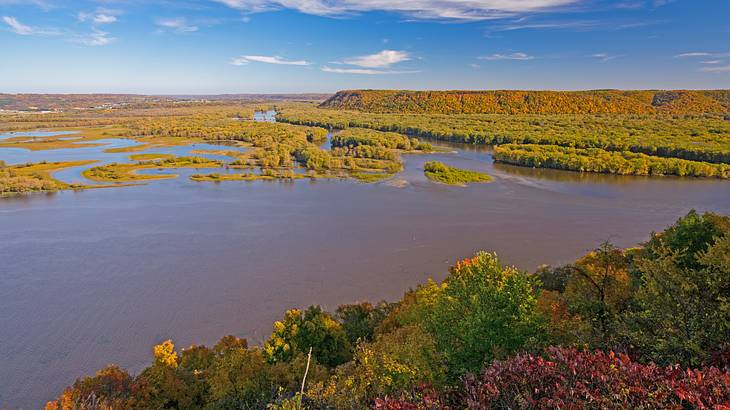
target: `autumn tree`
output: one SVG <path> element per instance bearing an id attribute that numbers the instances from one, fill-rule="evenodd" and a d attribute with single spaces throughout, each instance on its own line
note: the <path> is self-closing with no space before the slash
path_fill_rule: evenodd
<path id="1" fill-rule="evenodd" d="M 641 284 L 636 296 L 637 308 L 630 316 L 633 326 L 630 332 L 631 339 L 640 349 L 646 358 L 663 363 L 678 363 L 695 366 L 709 362 L 713 355 L 729 348 L 730 342 L 730 218 L 708 213 L 701 215 L 693 211 L 662 233 L 655 234 L 645 246 L 645 250 L 636 265 L 641 275 Z"/>
<path id="2" fill-rule="evenodd" d="M 275 322 L 274 331 L 264 346 L 264 350 L 271 361 L 290 361 L 299 352 L 306 353 L 311 346 L 313 355 L 319 363 L 330 367 L 334 367 L 352 359 L 352 347 L 341 324 L 318 306 L 312 306 L 304 311 L 293 309 L 286 312 L 284 320 Z"/>

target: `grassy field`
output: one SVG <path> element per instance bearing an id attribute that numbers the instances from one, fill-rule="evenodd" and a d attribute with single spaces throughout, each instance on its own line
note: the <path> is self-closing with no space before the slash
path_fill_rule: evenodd
<path id="1" fill-rule="evenodd" d="M 86 187 L 79 185 L 70 185 L 53 178 L 53 173 L 60 170 L 68 168 L 92 164 L 97 161 L 50 162 L 5 166 L 0 160 L 0 195 L 4 196 L 6 195 L 31 192 L 49 192 L 67 189 L 82 189 Z"/>
<path id="2" fill-rule="evenodd" d="M 148 162 L 147 161 L 130 164 L 121 164 L 117 163 L 91 168 L 83 172 L 83 176 L 88 179 L 101 182 L 134 182 L 148 180 L 153 180 L 175 178 L 179 175 L 171 174 L 158 175 L 144 174 L 139 174 L 138 171 L 148 169 L 157 169 L 190 168 L 194 169 L 211 168 L 218 168 L 224 165 L 222 162 L 199 157 L 176 157 L 163 160 Z"/>
<path id="3" fill-rule="evenodd" d="M 488 175 L 484 173 L 470 170 L 459 169 L 459 168 L 449 166 L 441 162 L 435 161 L 431 161 L 424 164 L 424 173 L 427 178 L 433 181 L 449 185 L 462 186 L 472 183 L 484 183 L 489 182 L 493 179 Z"/>

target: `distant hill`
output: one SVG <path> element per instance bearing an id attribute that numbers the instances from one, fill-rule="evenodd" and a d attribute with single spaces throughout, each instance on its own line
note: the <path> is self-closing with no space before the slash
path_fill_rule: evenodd
<path id="1" fill-rule="evenodd" d="M 453 114 L 601 114 L 605 113 L 626 114 L 647 114 L 664 113 L 681 115 L 686 114 L 721 113 L 730 112 L 730 90 L 697 91 L 685 90 L 666 91 L 658 90 L 634 91 L 610 90 L 575 91 L 516 91 L 506 90 L 484 91 L 417 91 L 395 90 L 350 90 L 339 92 L 322 103 L 319 107 L 332 109 L 355 110 L 377 113 L 430 113 Z"/>
<path id="2" fill-rule="evenodd" d="M 108 94 L 0 94 L 0 110 L 35 111 L 55 111 L 62 110 L 112 108 L 130 105 L 212 101 L 321 101 L 331 96 L 331 94 L 232 94 L 210 95 L 160 95 Z"/>

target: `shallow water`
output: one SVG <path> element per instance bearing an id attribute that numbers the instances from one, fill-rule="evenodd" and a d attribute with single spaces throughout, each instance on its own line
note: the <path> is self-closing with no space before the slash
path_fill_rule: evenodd
<path id="1" fill-rule="evenodd" d="M 81 374 L 89 374 L 112 361 L 137 372 L 151 359 L 151 345 L 171 337 L 180 348 L 195 343 L 213 344 L 222 335 L 234 334 L 258 343 L 269 334 L 271 325 L 288 308 L 320 304 L 332 310 L 339 304 L 363 300 L 398 299 L 406 289 L 429 278 L 443 278 L 449 265 L 479 249 L 496 250 L 503 261 L 531 270 L 541 263 L 565 264 L 606 239 L 625 247 L 646 239 L 652 230 L 660 230 L 691 209 L 730 213 L 730 183 L 726 181 L 673 178 L 624 177 L 529 169 L 493 164 L 488 149 L 450 144 L 456 153 L 405 156 L 405 170 L 393 180 L 371 185 L 335 180 L 280 182 L 248 182 L 196 183 L 187 178 L 194 170 L 148 171 L 181 174 L 178 179 L 154 181 L 142 186 L 23 196 L 0 200 L 0 381 L 0 406 L 38 408 Z M 493 183 L 462 188 L 433 184 L 422 175 L 423 162 L 436 159 L 455 166 L 484 171 L 495 177 Z M 108 146 L 37 152 L 0 149 L 0 161 L 98 159 Z M 222 149 L 199 146 L 149 150 L 184 155 L 193 149 Z M 57 174 L 69 183 L 81 177 L 78 168 Z M 129 154 L 112 154 L 104 162 L 125 161 Z M 111 144 L 130 143 L 114 139 Z"/>

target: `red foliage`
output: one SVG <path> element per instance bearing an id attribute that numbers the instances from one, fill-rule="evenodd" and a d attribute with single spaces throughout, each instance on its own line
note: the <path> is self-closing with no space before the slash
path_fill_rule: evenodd
<path id="1" fill-rule="evenodd" d="M 563 348 L 549 348 L 545 357 L 523 355 L 495 362 L 480 375 L 467 378 L 465 386 L 465 404 L 472 409 L 495 408 L 581 409 L 588 408 L 616 409 L 631 408 L 688 408 L 730 410 L 730 374 L 713 367 L 700 370 L 683 369 L 678 366 L 661 367 L 653 364 L 645 365 L 631 361 L 628 356 L 598 351 L 594 352 Z"/>
<path id="2" fill-rule="evenodd" d="M 403 395 L 398 398 L 388 397 L 376 399 L 373 408 L 376 410 L 429 410 L 446 409 L 450 408 L 446 405 L 441 393 L 431 387 L 423 385 L 417 391 L 407 395 Z"/>

